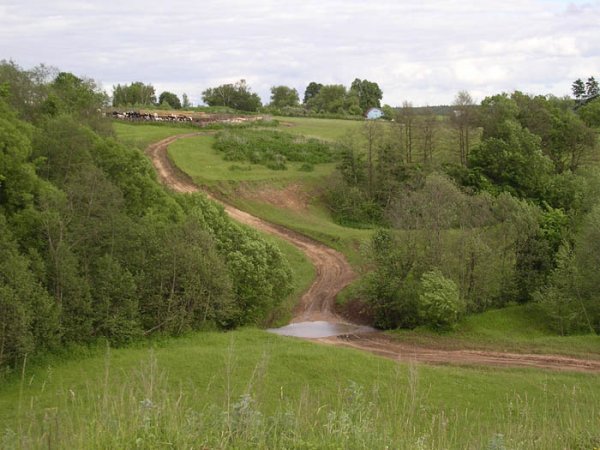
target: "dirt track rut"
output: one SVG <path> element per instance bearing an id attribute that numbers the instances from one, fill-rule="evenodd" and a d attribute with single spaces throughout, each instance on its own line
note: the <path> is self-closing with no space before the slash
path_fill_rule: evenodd
<path id="1" fill-rule="evenodd" d="M 559 370 L 600 373 L 600 359 L 579 359 L 556 355 L 523 354 L 467 350 L 450 351 L 442 349 L 420 347 L 399 342 L 379 333 L 367 333 L 315 339 L 315 341 L 325 344 L 348 347 L 372 353 L 390 359 L 408 362 L 412 361 L 437 364 L 477 365 L 513 367 L 531 367 L 552 370 Z M 355 274 L 343 255 L 332 249 L 300 234 L 277 225 L 269 223 L 219 200 L 204 191 L 211 199 L 222 204 L 229 216 L 239 222 L 260 230 L 283 238 L 303 251 L 314 265 L 317 273 L 315 280 L 303 297 L 296 309 L 292 322 L 317 321 L 346 322 L 334 313 L 333 306 L 336 294 L 355 278 Z M 204 132 L 197 132 L 168 137 L 147 147 L 146 152 L 151 159 L 163 184 L 176 192 L 187 193 L 197 192 L 201 190 L 190 177 L 174 165 L 167 156 L 167 149 L 169 145 L 179 139 L 208 134 Z"/>

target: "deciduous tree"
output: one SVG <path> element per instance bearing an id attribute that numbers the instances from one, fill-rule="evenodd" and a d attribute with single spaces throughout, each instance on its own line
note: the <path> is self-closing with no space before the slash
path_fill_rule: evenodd
<path id="1" fill-rule="evenodd" d="M 271 87 L 271 101 L 270 106 L 277 108 L 290 107 L 294 107 L 299 105 L 299 98 L 297 90 L 286 86 L 281 85 Z"/>

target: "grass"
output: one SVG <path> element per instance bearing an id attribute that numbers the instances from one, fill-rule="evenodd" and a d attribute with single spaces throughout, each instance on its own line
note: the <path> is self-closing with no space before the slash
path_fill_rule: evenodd
<path id="1" fill-rule="evenodd" d="M 248 181 L 299 181 L 304 180 L 308 181 L 322 179 L 333 171 L 336 163 L 318 164 L 314 165 L 314 171 L 306 172 L 299 170 L 303 163 L 299 162 L 288 162 L 288 170 L 272 170 L 262 165 L 230 161 L 225 161 L 221 154 L 212 147 L 215 141 L 215 137 L 206 135 L 179 140 L 169 146 L 169 156 L 176 165 L 187 173 L 198 183 L 207 187 L 223 181 L 233 182 Z M 237 165 L 238 170 L 231 170 Z"/>
<path id="2" fill-rule="evenodd" d="M 349 132 L 359 130 L 364 122 L 352 120 L 334 119 L 306 118 L 288 117 L 273 117 L 280 122 L 286 132 L 332 141 L 339 139 Z M 291 126 L 286 126 L 286 124 L 291 124 Z"/>
<path id="3" fill-rule="evenodd" d="M 129 124 L 116 121 L 113 121 L 113 127 L 118 138 L 125 144 L 144 150 L 150 144 L 174 135 L 199 131 L 179 126 L 170 126 L 162 124 L 160 126 L 154 125 Z"/>
<path id="4" fill-rule="evenodd" d="M 0 439 L 4 448 L 387 448 L 435 449 L 496 448 L 556 449 L 563 448 L 593 448 L 600 445 L 600 376 L 570 373 L 554 373 L 525 369 L 500 369 L 437 367 L 396 363 L 352 350 L 324 346 L 253 330 L 244 330 L 228 333 L 199 333 L 152 344 L 153 350 L 143 347 L 93 352 L 90 357 L 25 370 L 23 378 L 12 380 L 0 388 Z"/>
<path id="5" fill-rule="evenodd" d="M 302 163 L 289 163 L 289 170 L 272 170 L 260 165 L 247 165 L 250 170 L 230 170 L 232 162 L 224 161 L 221 155 L 211 147 L 215 138 L 211 136 L 200 136 L 177 141 L 169 147 L 169 156 L 176 165 L 191 176 L 197 184 L 207 186 L 238 208 L 271 222 L 279 224 L 323 242 L 344 253 L 352 264 L 357 264 L 361 261 L 360 249 L 361 243 L 369 238 L 371 230 L 344 227 L 335 223 L 327 210 L 313 194 L 335 168 L 335 163 L 316 164 L 313 172 L 305 172 L 298 170 Z M 300 210 L 284 209 L 244 194 L 267 186 L 282 190 L 291 183 L 302 185 L 304 189 L 310 192 L 312 199 L 307 209 Z"/>
<path id="6" fill-rule="evenodd" d="M 295 211 L 288 209 L 283 209 L 261 201 L 253 200 L 237 196 L 232 196 L 228 199 L 237 207 L 272 223 L 276 223 L 310 237 L 327 245 L 343 253 L 347 258 L 350 264 L 357 266 L 361 264 L 363 257 L 361 250 L 363 244 L 369 240 L 372 230 L 366 229 L 359 229 L 344 227 L 335 223 L 323 205 L 318 202 L 308 205 L 307 209 Z"/>
<path id="7" fill-rule="evenodd" d="M 404 342 L 410 342 L 417 345 L 440 347 L 450 349 L 460 349 L 469 348 L 499 351 L 548 354 L 561 354 L 587 358 L 600 359 L 600 335 L 590 335 L 559 336 L 544 326 L 544 320 L 541 320 L 542 314 L 537 304 L 528 304 L 524 305 L 515 305 L 465 317 L 453 331 L 439 333 L 423 327 L 412 330 L 399 330 L 388 333 Z"/>

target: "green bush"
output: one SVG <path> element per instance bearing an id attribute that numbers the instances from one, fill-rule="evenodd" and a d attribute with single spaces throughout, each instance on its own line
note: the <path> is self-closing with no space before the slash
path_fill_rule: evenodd
<path id="1" fill-rule="evenodd" d="M 287 161 L 311 164 L 327 163 L 334 160 L 334 153 L 330 145 L 316 139 L 309 139 L 282 132 L 270 130 L 235 130 L 231 129 L 217 134 L 214 148 L 223 153 L 223 158 L 228 161 L 246 162 L 263 165 L 274 170 L 285 170 Z"/>
<path id="2" fill-rule="evenodd" d="M 423 273 L 421 280 L 421 290 L 418 307 L 420 316 L 424 323 L 436 328 L 450 328 L 456 323 L 461 315 L 465 310 L 465 303 L 460 297 L 457 285 L 451 280 L 446 277 L 437 269 Z"/>

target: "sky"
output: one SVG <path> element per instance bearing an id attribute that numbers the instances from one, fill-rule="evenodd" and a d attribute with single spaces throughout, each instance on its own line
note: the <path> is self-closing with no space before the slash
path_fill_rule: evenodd
<path id="1" fill-rule="evenodd" d="M 383 91 L 383 102 L 395 106 L 410 100 L 415 106 L 450 104 L 459 90 L 468 90 L 477 102 L 489 95 L 517 90 L 532 94 L 568 95 L 573 80 L 593 76 L 600 80 L 600 1 L 526 0 L 406 0 L 368 2 L 364 0 L 264 0 L 140 1 L 0 0 L 0 59 L 12 60 L 25 69 L 42 63 L 82 76 L 93 78 L 110 94 L 113 85 L 140 81 L 153 84 L 158 94 L 164 90 L 180 95 L 185 92 L 194 104 L 201 103 L 201 92 L 207 88 L 243 79 L 268 103 L 271 85 L 285 85 L 296 88 L 302 97 L 308 82 L 349 85 L 356 78 L 377 82 Z"/>

